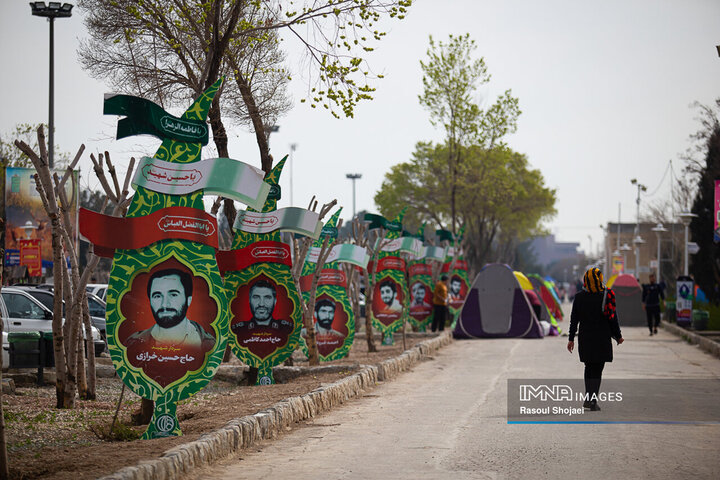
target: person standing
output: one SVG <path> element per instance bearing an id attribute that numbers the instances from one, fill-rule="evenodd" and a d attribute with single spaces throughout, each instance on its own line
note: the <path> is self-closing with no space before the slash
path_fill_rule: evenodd
<path id="1" fill-rule="evenodd" d="M 433 295 L 433 316 L 431 328 L 432 332 L 444 330 L 448 309 L 447 305 L 448 297 L 448 291 L 446 283 L 448 278 L 447 275 L 442 275 L 440 280 L 435 284 Z"/>
<path id="2" fill-rule="evenodd" d="M 660 321 L 660 305 L 661 299 L 664 305 L 664 294 L 662 286 L 656 283 L 656 277 L 654 273 L 649 274 L 649 284 L 643 284 L 642 299 L 643 309 L 646 313 L 647 323 L 651 336 L 658 333 L 658 328 Z M 653 324 L 653 319 L 655 320 Z"/>
<path id="3" fill-rule="evenodd" d="M 578 350 L 580 361 L 585 364 L 584 376 L 586 395 L 583 407 L 595 411 L 601 410 L 597 403 L 602 374 L 605 363 L 613 361 L 613 350 L 611 339 L 615 339 L 618 345 L 624 342 L 619 325 L 615 307 L 615 296 L 613 291 L 604 285 L 601 271 L 597 268 L 591 268 L 584 275 L 582 290 L 577 292 L 573 301 L 567 348 L 569 352 L 573 353 L 575 336 L 579 327 L 578 340 Z"/>

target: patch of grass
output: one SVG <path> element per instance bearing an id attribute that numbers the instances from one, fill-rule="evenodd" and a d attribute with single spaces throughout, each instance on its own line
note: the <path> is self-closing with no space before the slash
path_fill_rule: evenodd
<path id="1" fill-rule="evenodd" d="M 110 422 L 104 423 L 95 423 L 90 425 L 90 430 L 100 439 L 106 441 L 121 441 L 125 442 L 140 439 L 141 433 L 119 421 L 116 421 L 112 431 L 110 431 Z"/>

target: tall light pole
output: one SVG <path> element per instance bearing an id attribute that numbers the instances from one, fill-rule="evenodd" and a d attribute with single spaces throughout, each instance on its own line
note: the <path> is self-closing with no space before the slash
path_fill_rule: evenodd
<path id="1" fill-rule="evenodd" d="M 644 185 L 639 183 L 636 178 L 631 179 L 631 184 L 636 185 L 637 187 L 636 212 L 636 225 L 634 235 L 639 237 L 639 220 L 640 198 L 641 192 L 647 191 L 647 187 Z"/>
<path id="2" fill-rule="evenodd" d="M 689 212 L 685 212 L 677 214 L 684 226 L 684 235 L 685 239 L 684 244 L 684 276 L 688 276 L 689 272 L 688 244 L 689 240 L 689 225 L 693 218 L 697 217 L 697 215 Z"/>
<path id="3" fill-rule="evenodd" d="M 623 245 L 619 247 L 619 251 L 621 251 L 623 256 L 623 273 L 626 273 L 627 263 L 627 252 L 632 250 L 632 248 L 625 243 Z"/>
<path id="4" fill-rule="evenodd" d="M 54 166 L 54 18 L 70 18 L 73 5 L 68 3 L 60 4 L 60 2 L 50 2 L 47 7 L 44 2 L 30 2 L 32 15 L 48 18 L 49 26 L 49 101 L 48 142 L 48 163 L 51 170 Z"/>
<path id="5" fill-rule="evenodd" d="M 661 234 L 667 231 L 661 223 L 658 223 L 656 227 L 652 228 L 651 230 L 656 233 L 657 239 L 657 266 L 656 273 L 658 284 L 661 280 Z"/>
<path id="6" fill-rule="evenodd" d="M 292 206 L 294 205 L 293 198 L 293 171 L 294 157 L 294 153 L 297 148 L 297 143 L 291 143 L 289 147 L 290 147 L 290 205 Z"/>
<path id="7" fill-rule="evenodd" d="M 347 175 L 346 173 L 346 178 L 350 179 L 352 181 L 353 197 L 353 218 L 355 217 L 356 213 L 356 190 L 355 186 L 356 180 L 361 178 L 362 174 L 357 173 L 351 174 L 353 173 L 348 173 Z"/>
<path id="8" fill-rule="evenodd" d="M 635 247 L 635 276 L 639 281 L 640 277 L 639 266 L 640 246 L 645 243 L 646 243 L 644 239 L 638 234 L 633 240 Z"/>

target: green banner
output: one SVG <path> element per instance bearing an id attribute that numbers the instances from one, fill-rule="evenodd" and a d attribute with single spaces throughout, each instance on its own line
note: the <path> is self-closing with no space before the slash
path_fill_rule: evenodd
<path id="1" fill-rule="evenodd" d="M 106 310 L 108 342 L 111 357 L 119 377 L 136 395 L 155 401 L 155 411 L 143 439 L 181 435 L 176 412 L 177 403 L 201 390 L 212 378 L 222 360 L 227 340 L 228 322 L 225 291 L 215 260 L 215 249 L 208 245 L 187 240 L 162 240 L 145 247 L 132 250 L 116 250 L 110 276 Z M 203 191 L 182 195 L 167 195 L 138 186 L 128 209 L 127 218 L 143 217 L 159 210 L 184 206 L 204 211 Z M 172 163 L 191 163 L 200 161 L 202 143 L 182 143 L 170 134 L 162 143 L 154 157 Z M 222 82 L 219 80 L 198 98 L 180 119 L 189 125 L 204 124 L 210 105 Z M 150 103 L 139 99 L 128 103 L 139 105 Z M 144 113 L 139 109 L 132 115 Z M 107 113 L 119 113 L 112 109 Z"/>
<path id="2" fill-rule="evenodd" d="M 435 233 L 439 240 L 440 241 L 447 241 L 452 242 L 453 240 L 453 235 L 451 231 L 441 229 L 437 229 Z"/>
<path id="3" fill-rule="evenodd" d="M 127 117 L 118 121 L 116 139 L 145 134 L 152 135 L 161 139 L 189 143 L 198 143 L 205 146 L 208 142 L 208 127 L 204 118 L 192 118 L 186 114 L 181 118 L 176 117 L 164 111 L 162 107 L 146 99 L 132 96 L 115 94 L 105 94 L 103 114 L 123 115 Z"/>
<path id="4" fill-rule="evenodd" d="M 401 222 L 395 221 L 390 221 L 380 215 L 372 214 L 365 214 L 364 220 L 369 223 L 368 228 L 371 230 L 377 228 L 384 228 L 387 230 L 394 232 L 402 232 L 402 226 Z"/>

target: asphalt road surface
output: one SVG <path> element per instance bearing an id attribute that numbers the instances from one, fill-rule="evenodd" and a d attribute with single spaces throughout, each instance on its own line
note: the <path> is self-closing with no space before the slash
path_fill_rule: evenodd
<path id="1" fill-rule="evenodd" d="M 576 354 L 566 352 L 567 337 L 550 337 L 540 340 L 509 339 L 456 341 L 413 369 L 334 410 L 293 428 L 280 438 L 239 453 L 232 458 L 194 474 L 192 478 L 225 479 L 518 479 L 615 479 L 622 478 L 643 479 L 720 478 L 720 424 L 507 424 L 507 379 L 581 379 L 583 371 Z M 615 349 L 615 361 L 605 367 L 604 379 L 707 379 L 707 385 L 720 382 L 720 361 L 664 331 L 650 338 L 644 328 L 623 329 L 626 342 Z M 670 418 L 678 403 L 653 396 L 646 407 Z M 701 406 L 720 408 L 718 395 L 699 395 Z M 583 417 L 610 418 L 615 405 L 605 404 L 602 412 L 589 412 Z"/>

